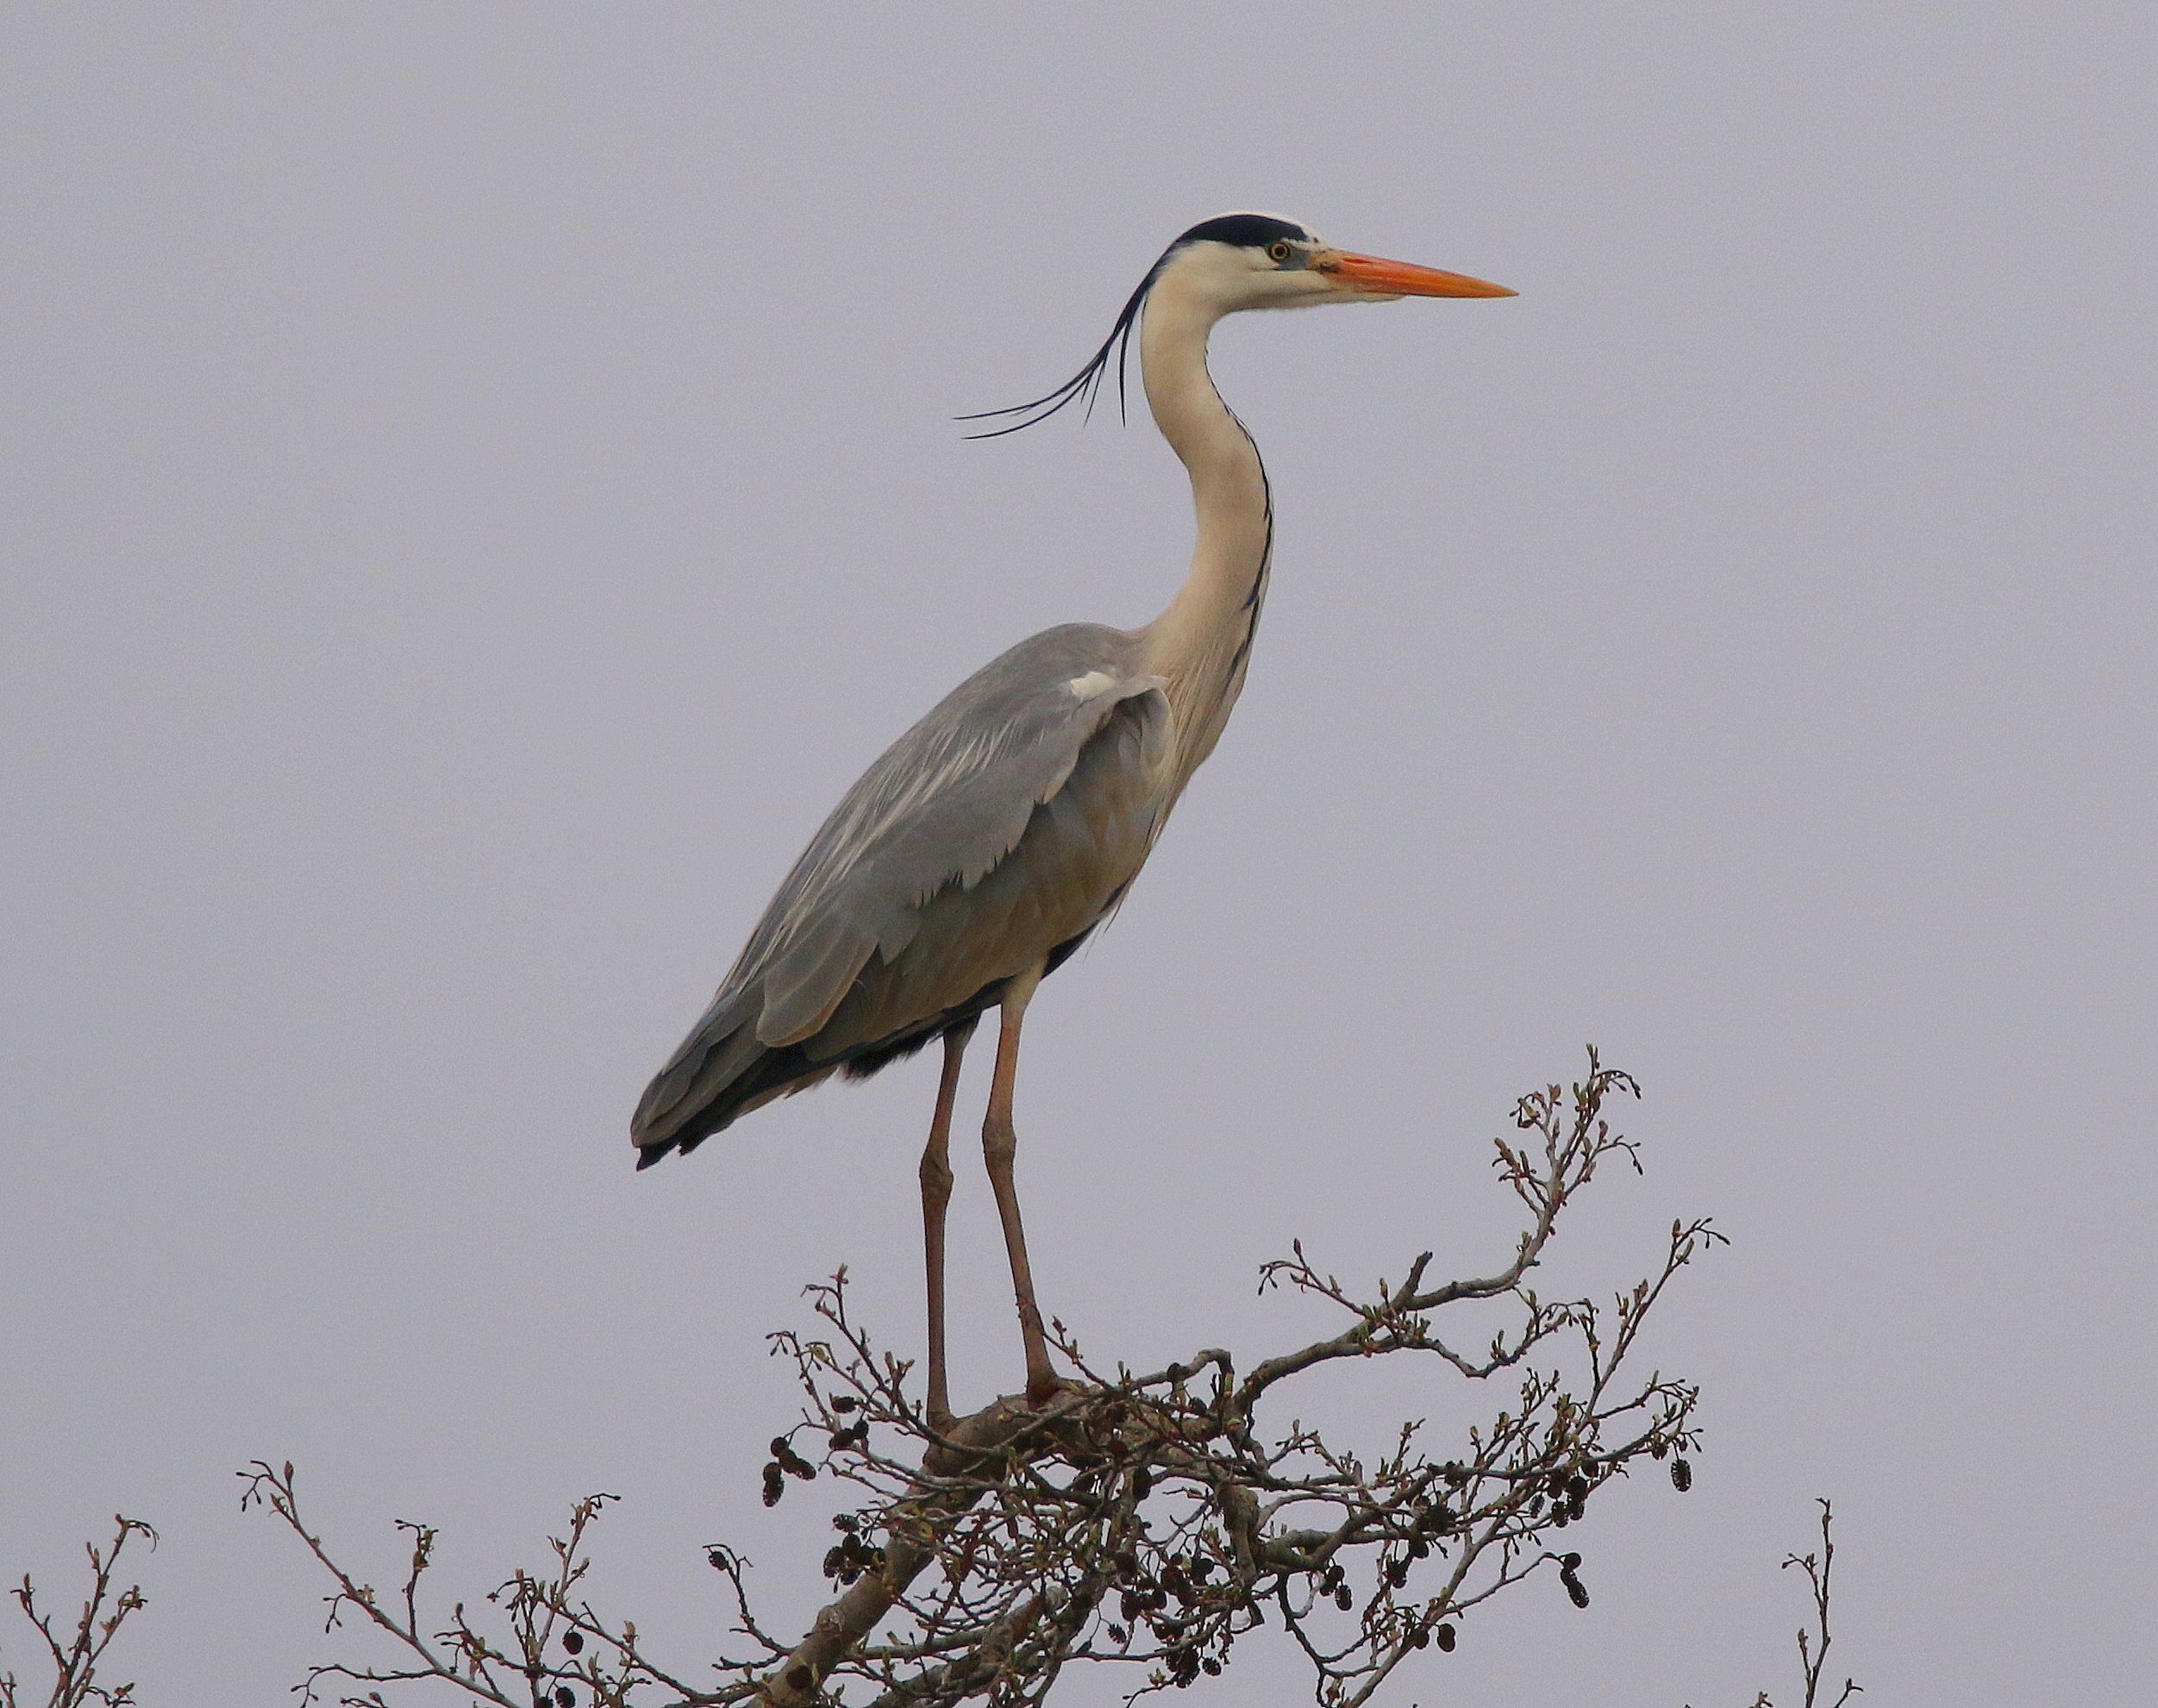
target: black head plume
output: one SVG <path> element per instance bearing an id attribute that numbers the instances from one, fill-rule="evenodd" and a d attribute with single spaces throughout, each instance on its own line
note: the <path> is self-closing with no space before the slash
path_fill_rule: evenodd
<path id="1" fill-rule="evenodd" d="M 1148 295 L 1165 267 L 1180 249 L 1195 241 L 1213 241 L 1240 247 L 1262 247 L 1278 240 L 1311 242 L 1310 234 L 1299 225 L 1264 215 L 1240 214 L 1217 217 L 1195 225 L 1173 241 L 1153 266 L 1123 307 L 1104 343 L 1076 375 L 1043 397 L 1020 405 L 957 417 L 965 422 L 1010 418 L 1005 424 L 967 435 L 968 438 L 983 439 L 1009 435 L 1046 420 L 1075 400 L 1084 402 L 1084 416 L 1088 418 L 1114 352 L 1120 417 L 1127 416 L 1127 371 L 1129 344 Z"/>
<path id="2" fill-rule="evenodd" d="M 968 439 L 983 439 L 1011 434 L 1047 419 L 1076 399 L 1084 399 L 1085 416 L 1089 417 L 1098 390 L 1115 352 L 1120 418 L 1126 414 L 1126 376 L 1129 341 L 1136 328 L 1145 299 L 1168 257 L 1167 253 L 1153 266 L 1122 310 L 1105 342 L 1076 375 L 1040 398 L 1017 406 L 959 416 L 961 421 L 996 420 L 1013 416 L 1006 424 L 969 434 Z"/>

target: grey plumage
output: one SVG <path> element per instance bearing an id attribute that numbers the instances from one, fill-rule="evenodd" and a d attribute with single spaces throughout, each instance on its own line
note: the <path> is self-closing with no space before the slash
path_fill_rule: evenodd
<path id="1" fill-rule="evenodd" d="M 865 1074 L 981 1012 L 1013 975 L 1070 952 L 1114 905 L 1143 860 L 1170 796 L 1169 715 L 1160 679 L 1143 673 L 1138 636 L 1102 625 L 1069 624 L 1046 630 L 1010 649 L 960 685 L 873 763 L 824 823 L 782 884 L 711 1004 L 646 1092 L 631 1127 L 642 1166 L 694 1146 L 747 1111 L 844 1069 Z"/>
<path id="2" fill-rule="evenodd" d="M 1210 330 L 1226 313 L 1417 296 L 1511 295 L 1480 280 L 1330 247 L 1299 224 L 1266 216 L 1233 215 L 1192 228 L 1168 247 L 1125 304 L 1109 338 L 1075 379 L 1015 412 L 990 436 L 1041 421 L 1092 393 L 1136 335 L 1142 385 L 1154 421 L 1190 475 L 1197 528 L 1189 571 L 1170 604 L 1139 631 L 1067 624 L 1023 641 L 962 684 L 876 761 L 843 799 L 794 866 L 710 1007 L 647 1090 L 632 1123 L 641 1167 L 695 1146 L 749 1110 L 841 1071 L 861 1076 L 941 1035 L 944 1066 L 920 1167 L 928 1314 L 927 1418 L 940 1430 L 951 1422 L 944 1340 L 944 1233 L 952 1183 L 948 1143 L 963 1056 L 979 1013 L 995 1005 L 1000 1019 L 983 1129 L 983 1152 L 1010 1265 L 1031 1405 L 1046 1403 L 1057 1382 L 1035 1292 L 1014 1177 L 1014 1099 L 1022 1024 L 1036 987 L 1117 905 L 1192 772 L 1209 756 L 1242 691 L 1273 555 L 1273 497 L 1256 447 L 1214 388 L 1204 359 Z"/>

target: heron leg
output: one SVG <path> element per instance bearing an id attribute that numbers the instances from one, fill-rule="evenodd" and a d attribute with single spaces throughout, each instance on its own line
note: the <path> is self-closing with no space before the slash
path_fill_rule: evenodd
<path id="1" fill-rule="evenodd" d="M 1027 1397 L 1031 1404 L 1041 1405 L 1054 1393 L 1057 1382 L 1050 1365 L 1042 1321 L 1035 1296 L 1012 1171 L 1016 1140 L 1011 1113 L 1021 1024 L 1024 1011 L 1045 970 L 1039 965 L 1008 982 L 1001 1001 L 1001 1020 L 997 1057 L 984 1132 L 985 1159 L 1001 1219 L 1011 1270 L 1024 1348 Z"/>
<path id="2" fill-rule="evenodd" d="M 930 1132 L 920 1164 L 927 1282 L 928 1339 L 928 1421 L 939 1433 L 948 1430 L 953 1420 L 949 1402 L 946 1361 L 944 1272 L 946 1213 L 954 1179 L 948 1162 L 948 1136 L 963 1053 L 977 1023 L 970 1018 L 945 1032 L 943 1064 Z"/>

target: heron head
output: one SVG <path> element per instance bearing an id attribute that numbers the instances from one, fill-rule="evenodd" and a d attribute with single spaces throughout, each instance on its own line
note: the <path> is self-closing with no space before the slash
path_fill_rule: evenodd
<path id="1" fill-rule="evenodd" d="M 1408 296 L 1473 297 L 1511 297 L 1513 290 L 1474 278 L 1335 248 L 1296 222 L 1267 214 L 1236 212 L 1200 222 L 1172 242 L 1128 300 L 1104 343 L 1080 372 L 1056 389 L 1027 404 L 959 417 L 963 421 L 1003 421 L 969 436 L 999 437 L 1035 424 L 1079 400 L 1090 414 L 1095 394 L 1113 366 L 1121 404 L 1129 343 L 1150 301 L 1173 297 L 1208 321 L 1245 310 L 1310 306 L 1326 302 L 1392 301 Z"/>
<path id="2" fill-rule="evenodd" d="M 1495 297 L 1517 294 L 1505 287 L 1461 274 L 1339 249 L 1296 222 L 1268 214 L 1241 213 L 1220 216 L 1196 225 L 1173 242 L 1148 277 L 1149 291 L 1169 288 L 1192 297 L 1216 313 L 1316 305 L 1323 303 L 1392 301 L 1406 296 Z"/>

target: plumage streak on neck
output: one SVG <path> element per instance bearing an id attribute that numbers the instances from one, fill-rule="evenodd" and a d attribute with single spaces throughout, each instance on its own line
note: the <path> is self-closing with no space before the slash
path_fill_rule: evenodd
<path id="1" fill-rule="evenodd" d="M 1231 412 L 1231 418 L 1251 446 L 1253 456 L 1258 461 L 1264 501 L 1265 541 L 1242 606 L 1248 615 L 1243 634 L 1232 662 L 1232 670 L 1241 670 L 1246 664 L 1269 584 L 1273 540 L 1273 514 L 1271 484 L 1255 443 L 1242 422 Z"/>
<path id="2" fill-rule="evenodd" d="M 1190 571 L 1169 606 L 1141 632 L 1149 669 L 1165 679 L 1177 730 L 1176 793 L 1210 754 L 1239 694 L 1269 574 L 1273 537 L 1271 489 L 1254 439 L 1220 397 L 1205 365 L 1208 336 L 1221 311 L 1200 295 L 1181 290 L 1173 272 L 1160 281 L 1148 303 L 1140 336 L 1142 380 L 1158 427 L 1188 472 L 1192 492 L 1196 533 Z"/>
<path id="3" fill-rule="evenodd" d="M 1308 237 L 1300 228 L 1252 216 L 1194 228 L 1163 254 L 1125 304 L 1104 343 L 1077 375 L 1031 403 L 960 419 L 1003 422 L 969 436 L 994 438 L 1037 424 L 1077 401 L 1089 413 L 1114 359 L 1120 405 L 1130 341 L 1139 339 L 1142 385 L 1157 425 L 1190 474 L 1197 527 L 1191 571 L 1170 606 L 1139 633 L 1149 670 L 1165 679 L 1177 734 L 1176 772 L 1169 798 L 1173 801 L 1213 748 L 1241 690 L 1270 573 L 1273 533 L 1272 490 L 1254 440 L 1218 395 L 1206 366 L 1206 347 L 1211 328 L 1231 305 L 1219 296 L 1219 275 L 1175 266 L 1185 246 L 1203 238 L 1228 242 L 1262 241 L 1275 233 Z M 1265 231 L 1242 228 L 1256 218 Z"/>

